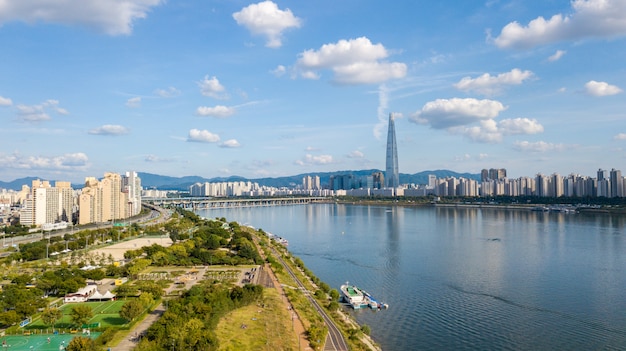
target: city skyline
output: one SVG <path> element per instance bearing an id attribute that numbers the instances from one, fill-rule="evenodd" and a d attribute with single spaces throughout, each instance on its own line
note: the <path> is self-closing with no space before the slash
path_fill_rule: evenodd
<path id="1" fill-rule="evenodd" d="M 238 176 L 250 179 L 350 169 L 385 169 L 387 116 L 394 111 L 400 173 L 412 174 L 425 170 L 445 169 L 478 174 L 483 168 L 506 168 L 510 178 L 538 174 L 594 174 L 599 167 L 623 169 L 626 141 L 625 99 L 626 71 L 622 63 L 626 58 L 626 0 L 563 0 L 533 3 L 507 1 L 414 3 L 398 2 L 382 5 L 374 1 L 321 2 L 273 1 L 198 1 L 129 0 L 103 8 L 96 2 L 73 0 L 51 3 L 29 0 L 0 7 L 0 41 L 5 49 L 0 52 L 0 136 L 4 146 L 0 151 L 0 180 L 7 181 L 30 176 L 81 183 L 87 176 L 129 170 L 177 177 L 195 175 L 208 178 Z"/>

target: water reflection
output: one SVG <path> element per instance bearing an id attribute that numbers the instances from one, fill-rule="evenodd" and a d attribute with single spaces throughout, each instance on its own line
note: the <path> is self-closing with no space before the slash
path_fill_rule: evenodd
<path id="1" fill-rule="evenodd" d="M 359 322 L 372 326 L 372 334 L 385 350 L 449 350 L 626 349 L 626 302 L 624 291 L 626 284 L 626 251 L 624 229 L 626 222 L 623 216 L 551 213 L 527 211 L 468 208 L 427 208 L 371 206 L 356 206 L 334 204 L 248 209 L 212 210 L 210 217 L 222 217 L 262 228 L 288 238 L 290 251 L 301 258 L 314 273 L 335 288 L 348 279 L 376 295 L 381 296 L 390 304 L 390 310 L 373 313 L 369 310 L 354 313 Z"/>

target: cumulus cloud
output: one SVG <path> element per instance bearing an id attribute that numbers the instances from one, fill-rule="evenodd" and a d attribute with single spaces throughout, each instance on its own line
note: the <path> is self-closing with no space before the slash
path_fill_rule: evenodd
<path id="1" fill-rule="evenodd" d="M 225 148 L 237 148 L 241 146 L 239 142 L 235 139 L 229 139 L 220 144 L 220 147 Z"/>
<path id="2" fill-rule="evenodd" d="M 349 158 L 363 158 L 364 156 L 363 152 L 359 151 L 360 150 L 356 150 L 351 152 L 346 156 Z"/>
<path id="3" fill-rule="evenodd" d="M 585 91 L 588 95 L 595 96 L 606 96 L 615 95 L 622 92 L 622 89 L 614 85 L 611 85 L 605 82 L 600 82 L 592 80 L 585 84 Z"/>
<path id="4" fill-rule="evenodd" d="M 166 89 L 157 89 L 155 90 L 155 94 L 160 97 L 167 98 L 175 97 L 181 95 L 181 91 L 174 87 L 169 87 Z"/>
<path id="5" fill-rule="evenodd" d="M 88 164 L 88 159 L 87 155 L 81 152 L 76 153 L 70 153 L 59 156 L 23 156 L 19 154 L 14 154 L 6 155 L 0 153 L 0 164 L 7 168 L 25 169 L 44 170 L 83 170 Z"/>
<path id="6" fill-rule="evenodd" d="M 197 108 L 196 113 L 200 116 L 209 116 L 219 118 L 226 118 L 232 115 L 236 112 L 235 108 L 221 105 L 218 105 L 214 107 L 206 107 L 202 106 Z"/>
<path id="7" fill-rule="evenodd" d="M 527 70 L 523 71 L 517 68 L 510 71 L 493 76 L 487 73 L 475 78 L 467 77 L 462 78 L 458 83 L 454 84 L 454 87 L 462 91 L 468 92 L 473 91 L 485 95 L 495 95 L 501 92 L 506 86 L 513 85 L 519 85 L 533 76 L 533 72 Z"/>
<path id="8" fill-rule="evenodd" d="M 0 106 L 11 106 L 13 103 L 11 99 L 0 96 Z"/>
<path id="9" fill-rule="evenodd" d="M 511 135 L 525 135 L 541 133 L 545 130 L 543 127 L 536 119 L 520 118 L 497 121 L 490 119 L 480 121 L 477 126 L 460 126 L 449 128 L 450 132 L 463 135 L 476 142 L 493 143 L 498 143 L 502 141 L 504 136 Z"/>
<path id="10" fill-rule="evenodd" d="M 37 0 L 30 0 L 26 1 L 1 1 L 0 24 L 14 21 L 21 21 L 31 24 L 41 22 L 83 26 L 94 29 L 109 35 L 128 35 L 132 33 L 133 23 L 138 19 L 145 19 L 151 8 L 161 4 L 165 0 L 129 0 L 107 1 L 68 0 L 60 1 Z"/>
<path id="11" fill-rule="evenodd" d="M 562 50 L 557 50 L 554 54 L 548 57 L 548 61 L 553 62 L 558 61 L 561 57 L 565 55 L 566 51 Z"/>
<path id="12" fill-rule="evenodd" d="M 289 9 L 281 10 L 273 1 L 264 1 L 256 4 L 252 4 L 235 13 L 232 15 L 238 25 L 244 26 L 254 35 L 261 35 L 267 38 L 266 46 L 272 48 L 277 48 L 282 46 L 282 32 L 290 28 L 299 28 L 301 24 L 301 20 L 297 17 Z"/>
<path id="13" fill-rule="evenodd" d="M 622 0 L 571 0 L 573 13 L 568 15 L 557 14 L 546 20 L 544 17 L 539 17 L 529 22 L 527 26 L 521 25 L 517 22 L 512 22 L 503 27 L 499 36 L 493 39 L 494 44 L 501 48 L 525 49 L 540 45 L 569 40 L 577 40 L 585 38 L 612 38 L 626 35 L 626 2 Z"/>
<path id="14" fill-rule="evenodd" d="M 329 164 L 333 163 L 333 157 L 330 155 L 315 155 L 307 154 L 304 158 L 295 162 L 298 165 L 304 166 L 307 165 L 322 165 Z"/>
<path id="15" fill-rule="evenodd" d="M 506 108 L 503 104 L 497 101 L 487 99 L 479 100 L 472 98 L 453 98 L 451 99 L 439 99 L 426 103 L 421 110 L 416 112 L 410 117 L 410 121 L 420 124 L 426 124 L 435 129 L 444 129 L 468 124 L 497 117 L 500 112 L 505 110 Z"/>
<path id="16" fill-rule="evenodd" d="M 198 82 L 202 95 L 222 100 L 230 98 L 226 92 L 225 94 L 225 87 L 220 83 L 218 79 L 214 76 L 210 78 L 207 74 L 202 81 Z"/>
<path id="17" fill-rule="evenodd" d="M 513 148 L 518 151 L 527 152 L 541 152 L 558 151 L 562 151 L 566 149 L 566 145 L 562 144 L 558 144 L 550 143 L 542 141 L 535 142 L 523 141 L 518 141 L 514 143 Z"/>
<path id="18" fill-rule="evenodd" d="M 615 140 L 626 140 L 626 133 L 619 133 L 612 138 Z"/>
<path id="19" fill-rule="evenodd" d="M 303 78 L 319 78 L 319 70 L 330 69 L 334 75 L 333 80 L 339 84 L 364 84 L 381 83 L 387 80 L 401 78 L 406 75 L 407 67 L 405 63 L 382 61 L 390 55 L 382 44 L 373 44 L 366 36 L 355 39 L 341 40 L 336 43 L 325 44 L 318 50 L 307 50 L 299 54 L 296 66 Z"/>
<path id="20" fill-rule="evenodd" d="M 210 131 L 206 130 L 190 129 L 187 141 L 191 142 L 214 143 L 221 141 L 219 135 L 211 133 Z"/>
<path id="21" fill-rule="evenodd" d="M 130 108 L 137 108 L 141 106 L 141 97 L 135 97 L 128 99 L 126 103 L 126 106 Z"/>
<path id="22" fill-rule="evenodd" d="M 103 125 L 97 128 L 96 128 L 89 130 L 88 134 L 96 135 L 115 136 L 128 134 L 129 130 L 125 127 L 120 125 L 116 125 L 106 124 L 108 125 Z"/>

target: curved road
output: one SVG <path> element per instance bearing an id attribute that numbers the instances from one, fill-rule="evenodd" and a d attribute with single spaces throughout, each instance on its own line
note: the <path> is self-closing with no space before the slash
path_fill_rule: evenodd
<path id="1" fill-rule="evenodd" d="M 343 335 L 333 321 L 315 299 L 308 292 L 308 291 L 304 285 L 293 272 L 283 259 L 281 255 L 272 247 L 272 251 L 278 259 L 287 272 L 289 273 L 296 283 L 301 291 L 305 292 L 305 295 L 313 305 L 324 320 L 329 332 L 326 339 L 324 350 L 347 351 L 349 350 L 348 346 Z"/>

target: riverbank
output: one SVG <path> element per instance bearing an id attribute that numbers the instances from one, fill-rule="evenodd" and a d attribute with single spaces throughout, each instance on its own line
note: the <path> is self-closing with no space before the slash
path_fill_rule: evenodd
<path id="1" fill-rule="evenodd" d="M 270 263 L 266 265 L 276 288 L 280 291 L 288 310 L 293 311 L 292 320 L 296 321 L 296 331 L 298 331 L 297 325 L 301 323 L 302 329 L 297 334 L 301 337 L 306 334 L 310 336 L 312 331 L 319 329 L 321 325 L 325 324 L 328 331 L 324 343 L 310 343 L 313 348 L 321 347 L 325 350 L 344 350 L 381 351 L 381 349 L 368 334 L 363 332 L 364 328 L 337 304 L 338 291 L 329 291 L 328 285 L 322 282 L 307 269 L 299 258 L 293 256 L 285 246 L 267 238 L 263 232 L 255 231 L 257 248 Z M 300 343 L 300 350 L 312 349 Z"/>

